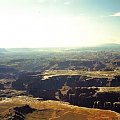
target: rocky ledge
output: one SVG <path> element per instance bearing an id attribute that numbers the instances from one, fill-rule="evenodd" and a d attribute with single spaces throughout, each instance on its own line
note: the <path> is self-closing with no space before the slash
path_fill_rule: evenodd
<path id="1" fill-rule="evenodd" d="M 90 108 L 80 107 L 75 106 L 67 104 L 66 102 L 54 101 L 51 100 L 43 101 L 37 98 L 35 98 L 24 96 L 19 96 L 17 97 L 11 98 L 4 100 L 0 101 L 0 120 L 120 120 L 120 116 L 118 113 L 108 110 L 102 110 Z"/>

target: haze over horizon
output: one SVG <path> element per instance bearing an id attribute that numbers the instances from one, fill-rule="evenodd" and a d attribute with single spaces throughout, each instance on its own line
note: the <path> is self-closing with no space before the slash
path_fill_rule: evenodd
<path id="1" fill-rule="evenodd" d="M 88 46 L 92 46 L 107 43 L 115 43 L 120 44 L 120 0 L 0 0 L 0 48 L 25 48 L 30 47 L 34 48 L 49 47 L 73 47 Z"/>

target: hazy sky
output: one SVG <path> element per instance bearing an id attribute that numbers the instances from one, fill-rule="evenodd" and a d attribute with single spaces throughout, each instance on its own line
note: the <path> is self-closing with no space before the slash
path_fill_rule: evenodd
<path id="1" fill-rule="evenodd" d="M 120 43 L 120 0 L 0 0 L 0 47 L 6 47 L 4 48 L 13 47 L 65 47 L 86 46 L 99 44 L 106 43 Z"/>

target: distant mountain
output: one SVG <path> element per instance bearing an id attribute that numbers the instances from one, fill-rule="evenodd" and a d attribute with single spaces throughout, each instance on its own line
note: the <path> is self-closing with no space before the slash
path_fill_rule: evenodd
<path id="1" fill-rule="evenodd" d="M 116 51 L 120 50 L 120 44 L 110 43 L 106 44 L 103 44 L 96 47 L 95 48 L 95 49 L 100 50 L 118 50 Z"/>
<path id="2" fill-rule="evenodd" d="M 77 51 L 77 52 L 81 51 L 79 52 L 84 51 L 90 51 L 90 50 L 94 51 L 98 51 L 113 50 L 120 50 L 120 44 L 110 43 L 105 43 L 107 44 L 102 44 L 97 46 L 93 46 L 89 47 L 91 46 L 85 47 L 79 47 L 75 48 L 77 47 L 69 48 L 56 48 L 58 47 L 54 48 L 10 48 L 8 49 L 0 48 L 0 53 L 7 52 L 24 53 L 40 52 L 50 52 L 48 53 L 53 52 L 74 52 Z"/>
<path id="3" fill-rule="evenodd" d="M 59 47 L 57 48 L 58 47 L 54 48 L 50 47 L 52 48 L 49 47 L 47 48 L 8 48 L 7 50 L 8 52 L 19 53 L 26 53 L 39 52 L 48 52 L 46 53 L 54 52 L 58 52 L 65 51 L 69 48 L 60 48 Z"/>
<path id="4" fill-rule="evenodd" d="M 114 51 L 115 50 L 119 51 L 117 50 L 120 50 L 120 44 L 110 43 L 106 43 L 108 44 L 102 44 L 97 46 L 93 46 L 89 47 L 90 46 L 86 47 L 80 47 L 68 49 L 67 51 L 71 52 L 75 52 L 88 51 L 100 51 L 113 50 Z"/>
<path id="5" fill-rule="evenodd" d="M 120 44 L 110 43 L 106 44 L 103 44 L 98 47 L 110 48 L 120 48 Z"/>
<path id="6" fill-rule="evenodd" d="M 32 52 L 36 50 L 36 48 L 8 48 L 7 51 L 12 52 L 24 53 L 25 52 Z"/>

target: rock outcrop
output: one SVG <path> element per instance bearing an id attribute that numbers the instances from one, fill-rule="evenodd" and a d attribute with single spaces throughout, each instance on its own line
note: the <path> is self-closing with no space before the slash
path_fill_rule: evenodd
<path id="1" fill-rule="evenodd" d="M 0 102 L 0 119 L 3 120 L 89 120 L 87 119 L 92 120 L 118 120 L 120 119 L 120 115 L 119 115 L 116 113 L 111 111 L 95 109 L 76 107 L 78 106 L 69 105 L 68 103 L 56 101 L 38 101 L 37 99 L 29 97 L 23 96 L 25 97 L 20 96 L 22 97 L 17 97 L 8 99 Z"/>

